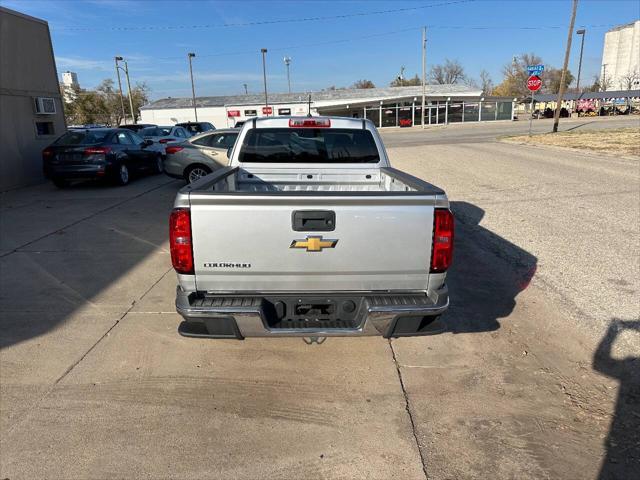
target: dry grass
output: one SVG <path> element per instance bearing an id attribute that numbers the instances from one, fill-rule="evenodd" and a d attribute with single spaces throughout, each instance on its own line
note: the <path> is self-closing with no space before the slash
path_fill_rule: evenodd
<path id="1" fill-rule="evenodd" d="M 598 153 L 607 153 L 613 155 L 618 155 L 640 157 L 640 128 L 623 128 L 619 129 L 593 130 L 582 131 L 576 130 L 566 132 L 538 134 L 530 136 L 525 135 L 517 136 L 503 137 L 502 140 L 515 143 L 566 148 L 582 150 Z"/>

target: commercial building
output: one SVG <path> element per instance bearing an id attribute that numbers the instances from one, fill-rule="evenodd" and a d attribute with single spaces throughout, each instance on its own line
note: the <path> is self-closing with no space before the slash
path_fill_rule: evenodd
<path id="1" fill-rule="evenodd" d="M 600 77 L 607 90 L 628 90 L 640 88 L 640 19 L 630 24 L 618 26 L 608 31 L 605 35 L 604 45 Z"/>
<path id="2" fill-rule="evenodd" d="M 80 86 L 78 80 L 77 74 L 75 72 L 65 71 L 62 76 L 62 82 L 60 86 L 63 93 L 63 98 L 65 103 L 69 103 L 73 102 L 76 98 L 77 94 L 80 90 Z"/>
<path id="3" fill-rule="evenodd" d="M 43 179 L 41 152 L 48 144 L 64 131 L 66 127 L 49 29 L 47 22 L 0 6 L 0 143 L 2 150 L 0 157 L 0 190 L 5 190 L 37 182 Z"/>
<path id="4" fill-rule="evenodd" d="M 331 115 L 370 119 L 378 127 L 412 126 L 421 125 L 422 113 L 422 86 L 362 89 L 341 89 L 309 93 L 269 94 L 266 102 L 264 95 L 248 95 L 201 97 L 196 99 L 198 120 L 212 122 L 217 128 L 234 126 L 236 122 L 259 116 L 318 115 Z M 513 98 L 483 98 L 481 90 L 461 85 L 428 85 L 426 89 L 425 124 L 431 125 L 460 122 L 507 120 L 513 119 Z M 195 120 L 192 98 L 165 98 L 153 102 L 141 108 L 141 122 L 166 125 Z"/>

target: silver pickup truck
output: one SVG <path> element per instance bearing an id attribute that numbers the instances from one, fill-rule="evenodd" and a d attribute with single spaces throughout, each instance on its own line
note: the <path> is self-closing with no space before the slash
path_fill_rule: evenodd
<path id="1" fill-rule="evenodd" d="M 383 144 L 373 124 L 369 120 L 334 117 L 281 117 L 258 119 L 246 122 L 229 156 L 229 164 L 178 191 L 170 221 L 170 246 L 172 261 L 178 277 L 176 308 L 184 320 L 178 330 L 184 336 L 241 339 L 254 336 L 297 336 L 308 337 L 381 335 L 385 337 L 409 336 L 433 333 L 436 317 L 447 309 L 449 302 L 445 276 L 452 259 L 454 223 L 445 191 L 391 167 Z"/>

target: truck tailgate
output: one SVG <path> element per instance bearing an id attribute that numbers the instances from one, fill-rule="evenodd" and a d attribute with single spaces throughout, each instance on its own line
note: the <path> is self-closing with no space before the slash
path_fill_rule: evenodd
<path id="1" fill-rule="evenodd" d="M 210 195 L 191 192 L 190 201 L 196 286 L 199 291 L 220 292 L 260 291 L 265 292 L 292 291 L 366 291 L 391 290 L 425 290 L 428 282 L 435 198 L 431 196 L 380 195 L 352 197 L 305 196 Z M 335 229 L 331 231 L 293 231 L 292 212 L 301 210 L 335 211 Z M 322 243 L 312 239 L 311 249 L 322 247 L 321 251 L 309 251 L 304 247 L 307 237 L 322 237 Z M 294 241 L 300 241 L 297 248 L 291 248 Z"/>

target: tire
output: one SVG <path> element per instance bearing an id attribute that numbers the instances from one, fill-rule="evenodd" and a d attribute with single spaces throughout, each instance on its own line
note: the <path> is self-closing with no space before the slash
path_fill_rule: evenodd
<path id="1" fill-rule="evenodd" d="M 163 164 L 163 159 L 161 154 L 156 155 L 156 163 L 154 169 L 153 168 L 154 173 L 159 174 L 163 173 L 164 169 Z"/>
<path id="2" fill-rule="evenodd" d="M 116 173 L 116 181 L 118 185 L 124 186 L 128 184 L 130 180 L 130 173 L 128 168 L 126 164 L 125 163 L 121 163 L 118 168 L 118 170 Z"/>
<path id="3" fill-rule="evenodd" d="M 212 172 L 210 168 L 203 165 L 191 165 L 185 172 L 185 179 L 188 183 L 192 183 L 204 176 Z"/>
<path id="4" fill-rule="evenodd" d="M 69 185 L 69 181 L 63 178 L 53 178 L 52 181 L 54 185 L 58 188 L 63 189 L 68 187 Z"/>

